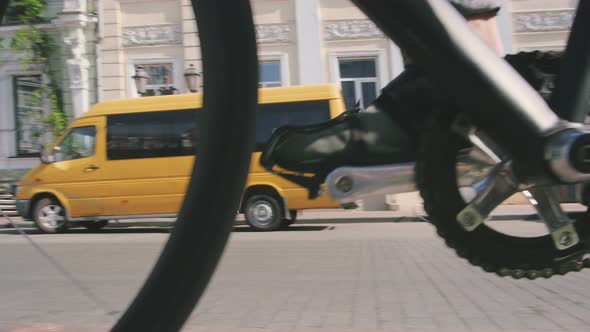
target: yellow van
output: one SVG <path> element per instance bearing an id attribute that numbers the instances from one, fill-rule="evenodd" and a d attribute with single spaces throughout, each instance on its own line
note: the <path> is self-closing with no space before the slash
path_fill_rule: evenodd
<path id="1" fill-rule="evenodd" d="M 78 222 L 90 229 L 99 229 L 108 224 L 108 220 L 175 216 L 180 208 L 193 164 L 195 145 L 199 130 L 194 124 L 202 107 L 202 94 L 179 95 L 139 98 L 98 103 L 91 110 L 72 122 L 69 128 L 41 158 L 43 163 L 24 176 L 16 186 L 17 210 L 26 219 L 32 219 L 40 230 L 47 233 L 55 233 L 65 230 L 70 222 Z M 286 124 L 302 125 L 322 122 L 341 114 L 345 109 L 338 86 L 326 84 L 322 85 L 270 88 L 260 89 L 256 134 L 257 148 L 253 156 L 240 212 L 244 213 L 246 221 L 256 230 L 274 230 L 295 222 L 297 210 L 315 208 L 329 208 L 339 206 L 325 195 L 315 200 L 309 200 L 307 190 L 268 172 L 259 165 L 260 150 L 275 129 Z"/>

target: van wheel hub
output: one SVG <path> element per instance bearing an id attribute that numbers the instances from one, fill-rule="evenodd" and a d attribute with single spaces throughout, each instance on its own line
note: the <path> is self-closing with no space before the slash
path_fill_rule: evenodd
<path id="1" fill-rule="evenodd" d="M 39 220 L 46 226 L 52 228 L 58 228 L 65 223 L 65 217 L 61 214 L 62 210 L 61 206 L 55 205 L 49 205 L 42 208 L 40 212 Z"/>
<path id="2" fill-rule="evenodd" d="M 271 222 L 273 218 L 273 210 L 272 206 L 268 203 L 263 201 L 256 202 L 249 211 L 252 217 L 262 224 L 267 224 Z"/>

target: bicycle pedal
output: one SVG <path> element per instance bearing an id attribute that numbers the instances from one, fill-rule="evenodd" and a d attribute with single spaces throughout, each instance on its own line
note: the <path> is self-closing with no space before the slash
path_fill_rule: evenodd
<path id="1" fill-rule="evenodd" d="M 559 250 L 564 250 L 572 247 L 579 243 L 579 237 L 573 224 L 568 224 L 552 232 L 551 235 L 555 244 L 556 248 Z"/>
<path id="2" fill-rule="evenodd" d="M 476 208 L 471 205 L 466 206 L 457 216 L 457 220 L 466 231 L 471 232 L 473 231 L 480 225 L 484 222 L 484 218 Z"/>

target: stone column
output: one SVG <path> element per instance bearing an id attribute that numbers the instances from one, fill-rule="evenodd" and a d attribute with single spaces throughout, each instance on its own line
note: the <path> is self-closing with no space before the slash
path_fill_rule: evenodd
<path id="1" fill-rule="evenodd" d="M 321 46 L 319 0 L 295 0 L 296 24 L 299 76 L 299 84 L 317 84 L 324 83 Z"/>
<path id="2" fill-rule="evenodd" d="M 101 19 L 102 23 L 102 38 L 100 41 L 100 72 L 98 73 L 101 84 L 101 95 L 104 100 L 118 99 L 127 97 L 127 83 L 129 78 L 126 76 L 127 72 L 123 48 L 124 41 L 123 37 L 124 33 L 122 26 L 122 15 L 119 1 L 113 0 L 103 0 L 102 12 L 103 16 Z"/>
<path id="3" fill-rule="evenodd" d="M 513 44 L 513 38 L 512 34 L 513 32 L 512 21 L 512 17 L 510 11 L 510 4 L 506 3 L 502 8 L 499 13 L 497 19 L 497 23 L 499 28 L 500 34 L 504 48 L 504 51 L 508 54 L 513 53 L 514 49 Z"/>
<path id="4" fill-rule="evenodd" d="M 182 18 L 182 39 L 184 62 L 184 66 L 182 69 L 183 73 L 192 63 L 199 73 L 202 73 L 202 62 L 200 44 L 196 22 L 190 0 L 181 0 Z M 178 87 L 181 88 L 182 93 L 188 92 L 184 78 L 185 77 L 179 77 Z M 199 91 L 202 91 L 203 78 L 201 77 L 198 82 L 199 86 Z"/>
<path id="5" fill-rule="evenodd" d="M 87 58 L 82 55 L 86 54 L 85 49 L 85 37 L 82 29 L 76 29 L 69 32 L 64 41 L 68 48 L 67 55 L 66 64 L 69 81 L 69 86 L 72 98 L 72 107 L 74 112 L 74 116 L 78 117 L 89 109 L 89 89 L 88 74 L 89 62 Z"/>
<path id="6" fill-rule="evenodd" d="M 393 79 L 403 72 L 404 68 L 403 58 L 402 53 L 399 47 L 393 42 L 389 39 L 388 43 L 391 59 L 390 67 L 391 69 L 391 79 Z"/>
<path id="7" fill-rule="evenodd" d="M 87 58 L 86 42 L 86 36 L 85 31 L 89 23 L 94 23 L 96 20 L 87 15 L 87 5 L 86 1 L 80 0 L 64 0 L 63 5 L 63 10 L 53 22 L 62 32 L 64 47 L 65 64 L 66 74 L 70 85 L 65 87 L 70 89 L 73 116 L 78 117 L 88 110 L 90 101 L 89 96 L 89 76 L 88 72 L 90 64 Z"/>

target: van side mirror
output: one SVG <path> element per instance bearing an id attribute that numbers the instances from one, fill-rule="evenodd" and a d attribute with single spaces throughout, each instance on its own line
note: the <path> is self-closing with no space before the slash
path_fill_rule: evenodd
<path id="1" fill-rule="evenodd" d="M 41 153 L 40 159 L 42 163 L 47 164 L 54 162 L 54 157 L 51 153 L 51 150 L 53 149 L 45 148 L 44 148 Z"/>
<path id="2" fill-rule="evenodd" d="M 47 164 L 48 164 L 56 162 L 63 160 L 63 154 L 60 147 L 55 147 L 53 148 L 44 148 L 41 154 L 40 159 L 42 163 Z"/>

